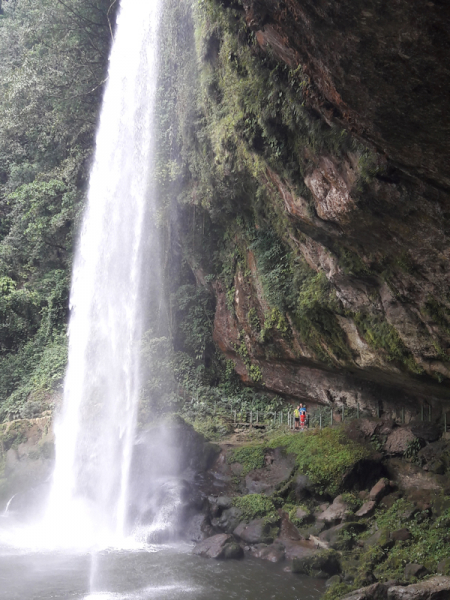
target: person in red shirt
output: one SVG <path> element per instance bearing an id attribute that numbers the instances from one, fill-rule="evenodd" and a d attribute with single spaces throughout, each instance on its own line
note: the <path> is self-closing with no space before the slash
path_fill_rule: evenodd
<path id="1" fill-rule="evenodd" d="M 306 420 L 306 407 L 304 407 L 301 403 L 299 408 L 300 412 L 300 424 L 301 430 L 304 430 L 304 428 Z"/>

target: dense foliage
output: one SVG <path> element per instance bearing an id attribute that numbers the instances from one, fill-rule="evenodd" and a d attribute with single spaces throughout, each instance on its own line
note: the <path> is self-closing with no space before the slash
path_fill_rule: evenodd
<path id="1" fill-rule="evenodd" d="M 51 397 L 49 392 L 57 386 L 64 371 L 67 344 L 65 329 L 67 320 L 69 277 L 76 227 L 83 204 L 90 158 L 112 36 L 116 4 L 113 0 L 16 0 L 6 3 L 0 21 L 0 374 L 0 417 L 28 416 L 40 411 Z"/>

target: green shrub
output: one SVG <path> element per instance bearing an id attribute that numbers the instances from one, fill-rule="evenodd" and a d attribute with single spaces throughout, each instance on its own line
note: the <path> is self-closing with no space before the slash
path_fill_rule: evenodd
<path id="1" fill-rule="evenodd" d="M 233 498 L 233 505 L 241 510 L 244 520 L 249 521 L 257 518 L 268 517 L 270 520 L 270 517 L 277 513 L 273 502 L 269 497 L 258 494 L 251 494 L 244 496 Z"/>

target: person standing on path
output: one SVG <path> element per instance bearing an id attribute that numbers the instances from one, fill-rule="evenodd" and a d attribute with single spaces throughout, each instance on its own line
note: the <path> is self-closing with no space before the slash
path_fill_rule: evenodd
<path id="1" fill-rule="evenodd" d="M 298 405 L 296 409 L 294 409 L 295 430 L 297 431 L 299 430 L 300 418 L 300 406 L 302 405 Z"/>
<path id="2" fill-rule="evenodd" d="M 300 419 L 300 423 L 301 429 L 303 432 L 305 424 L 306 420 L 306 407 L 304 407 L 301 403 L 299 407 Z"/>

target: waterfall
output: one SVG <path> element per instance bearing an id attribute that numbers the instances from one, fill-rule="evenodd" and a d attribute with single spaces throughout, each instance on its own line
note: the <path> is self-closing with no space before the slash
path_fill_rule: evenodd
<path id="1" fill-rule="evenodd" d="M 96 140 L 95 156 L 91 172 L 87 202 L 74 264 L 70 303 L 71 313 L 69 325 L 69 362 L 65 380 L 63 406 L 55 422 L 56 462 L 46 521 L 50 526 L 46 530 L 56 544 L 113 545 L 126 537 L 128 481 L 140 386 L 139 354 L 145 309 L 143 297 L 144 248 L 148 247 L 146 221 L 156 209 L 150 183 L 153 152 L 152 123 L 157 74 L 157 34 L 160 0 L 122 0 L 110 60 L 108 77 Z M 154 293 L 159 293 L 157 280 L 152 282 Z M 158 262 L 154 253 L 149 261 Z"/>

